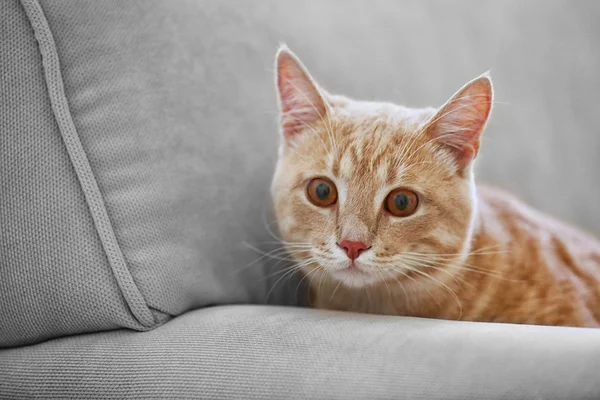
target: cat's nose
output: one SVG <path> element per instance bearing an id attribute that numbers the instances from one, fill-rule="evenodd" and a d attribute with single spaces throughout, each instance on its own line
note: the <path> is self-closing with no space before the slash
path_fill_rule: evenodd
<path id="1" fill-rule="evenodd" d="M 364 242 L 347 240 L 343 240 L 337 245 L 343 249 L 344 249 L 349 258 L 353 261 L 360 256 L 360 254 L 369 248 Z"/>

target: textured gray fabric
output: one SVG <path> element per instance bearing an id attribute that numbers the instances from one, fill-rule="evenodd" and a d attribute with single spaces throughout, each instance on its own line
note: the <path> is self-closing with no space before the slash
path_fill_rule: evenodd
<path id="1" fill-rule="evenodd" d="M 153 317 L 126 267 L 110 221 L 107 214 L 98 186 L 72 121 L 67 100 L 65 96 L 58 57 L 54 41 L 41 7 L 36 0 L 23 0 L 22 3 L 31 23 L 40 50 L 50 102 L 66 148 L 76 173 L 106 255 L 116 280 L 129 307 L 136 318 L 147 327 L 151 327 L 154 323 Z"/>
<path id="2" fill-rule="evenodd" d="M 169 315 L 176 315 L 188 309 L 216 303 L 265 302 L 269 283 L 265 278 L 266 262 L 260 261 L 247 268 L 242 268 L 260 256 L 243 242 L 256 246 L 272 240 L 264 226 L 265 215 L 269 209 L 269 183 L 277 136 L 274 117 L 257 116 L 251 119 L 245 112 L 253 112 L 252 103 L 270 104 L 274 95 L 271 80 L 262 87 L 261 77 L 269 72 L 258 65 L 271 62 L 272 55 L 263 61 L 246 49 L 244 36 L 224 46 L 212 33 L 228 26 L 206 13 L 203 2 L 115 1 L 41 1 L 55 39 L 62 68 L 65 88 L 74 123 L 96 178 L 127 266 L 148 305 Z M 225 66 L 222 54 L 241 58 Z M 251 41 L 259 45 L 262 27 Z M 282 303 L 276 292 L 268 300 Z"/>
<path id="3" fill-rule="evenodd" d="M 166 398 L 313 399 L 546 399 L 600 399 L 600 336 L 596 330 L 584 329 L 473 323 L 322 312 L 308 309 L 261 306 L 228 306 L 203 309 L 185 314 L 150 332 L 117 331 L 59 339 L 29 347 L 0 351 L 0 398 L 20 399 L 41 395 L 45 398 L 161 399 Z"/>
<path id="4" fill-rule="evenodd" d="M 131 314 L 112 274 L 97 234 L 79 182 L 63 143 L 49 99 L 43 73 L 57 66 L 48 63 L 44 72 L 41 58 L 31 25 L 18 0 L 2 0 L 0 4 L 1 33 L 0 38 L 0 319 L 0 347 L 23 344 L 55 336 L 125 327 L 142 328 Z"/>

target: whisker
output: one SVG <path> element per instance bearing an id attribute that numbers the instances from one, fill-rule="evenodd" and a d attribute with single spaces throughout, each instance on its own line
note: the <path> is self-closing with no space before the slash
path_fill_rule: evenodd
<path id="1" fill-rule="evenodd" d="M 449 260 L 453 258 L 460 257 L 468 257 L 472 255 L 491 255 L 506 254 L 511 252 L 506 250 L 492 251 L 486 251 L 487 247 L 470 252 L 462 253 L 429 253 L 407 252 L 403 252 L 390 256 L 384 257 L 380 257 L 381 260 L 393 260 L 399 257 L 405 256 L 420 256 L 428 258 L 436 257 L 436 258 Z M 491 246 L 488 248 L 498 247 L 497 245 L 495 246 Z"/>
<path id="2" fill-rule="evenodd" d="M 259 254 L 261 254 L 261 256 L 251 262 L 240 268 L 239 268 L 230 274 L 236 274 L 250 267 L 260 261 L 266 258 L 279 259 L 274 253 L 281 252 L 281 254 L 285 254 L 287 250 L 283 249 L 277 249 L 267 253 L 249 244 L 245 243 L 247 246 Z"/>
<path id="3" fill-rule="evenodd" d="M 276 287 L 279 282 L 287 276 L 291 276 L 291 274 L 295 271 L 309 264 L 314 261 L 311 259 L 306 260 L 306 261 L 299 263 L 295 265 L 295 268 L 290 271 L 289 271 L 277 279 L 277 281 L 273 284 L 271 288 L 268 292 L 266 296 L 266 300 L 268 301 L 269 297 L 272 292 Z"/>
<path id="4" fill-rule="evenodd" d="M 304 275 L 300 281 L 298 283 L 296 288 L 295 295 L 298 296 L 298 291 L 303 281 L 310 275 L 314 273 L 320 268 L 321 268 L 318 263 L 316 263 L 316 267 L 311 270 L 303 275 Z M 310 288 L 310 283 L 311 281 L 309 278 L 309 286 Z"/>
<path id="5" fill-rule="evenodd" d="M 262 213 L 262 221 L 265 228 L 266 229 L 268 234 L 275 240 L 281 242 L 286 242 L 281 238 L 279 237 L 271 230 L 270 225 L 271 225 L 277 222 L 275 220 L 269 224 L 267 221 L 266 216 L 266 211 Z"/>
<path id="6" fill-rule="evenodd" d="M 277 270 L 265 276 L 261 279 L 256 282 L 263 282 L 270 279 L 275 277 L 280 274 L 285 273 L 287 273 L 291 271 L 292 273 L 297 271 L 301 269 L 302 267 L 303 266 L 298 266 L 298 264 L 293 264 L 295 265 L 287 266 L 284 268 L 277 269 Z"/>
<path id="7" fill-rule="evenodd" d="M 375 269 L 376 272 L 378 277 L 379 278 L 383 280 L 385 286 L 389 297 L 391 302 L 393 299 L 393 297 L 388 284 L 387 285 L 387 281 L 379 269 Z"/>
<path id="8" fill-rule="evenodd" d="M 459 263 L 452 263 L 452 268 L 459 270 L 463 270 L 478 273 L 492 277 L 510 282 L 518 283 L 522 283 L 522 280 L 516 280 L 504 277 L 505 276 L 472 265 L 466 262 Z M 413 260 L 413 261 L 429 265 L 433 264 L 439 267 L 441 262 L 434 257 L 421 257 L 409 255 L 407 254 L 404 258 Z M 446 261 L 448 260 L 441 259 L 441 261 Z"/>
<path id="9" fill-rule="evenodd" d="M 244 270 L 254 265 L 265 258 L 269 259 L 278 260 L 278 262 L 271 268 L 275 268 L 280 262 L 284 261 L 288 261 L 296 256 L 296 255 L 308 252 L 309 249 L 304 247 L 298 248 L 280 247 L 269 252 L 265 252 L 246 242 L 243 242 L 247 247 L 261 255 L 261 256 L 249 263 L 231 272 L 230 275 L 232 276 L 239 273 Z M 281 256 L 286 255 L 285 258 Z"/>
<path id="10" fill-rule="evenodd" d="M 453 274 L 449 271 L 446 268 L 434 265 L 425 265 L 425 267 L 434 269 L 434 270 L 443 272 L 444 273 L 458 282 L 462 282 L 467 285 L 476 290 L 477 289 L 473 284 L 462 278 L 456 274 Z"/>
<path id="11" fill-rule="evenodd" d="M 307 278 L 308 276 L 309 278 L 308 288 L 313 287 L 312 282 L 316 274 L 316 272 L 320 272 L 321 268 L 320 265 L 317 265 L 313 270 L 306 274 Z M 299 284 L 297 287 L 296 294 L 297 295 Z"/>
<path id="12" fill-rule="evenodd" d="M 412 271 L 429 279 L 436 283 L 442 287 L 452 295 L 459 306 L 460 312 L 460 314 L 458 319 L 459 321 L 462 317 L 463 311 L 462 305 L 459 298 L 455 292 L 445 284 L 434 277 L 426 273 L 421 271 L 417 268 L 413 268 L 412 266 L 408 265 L 407 265 L 411 270 Z"/>
<path id="13" fill-rule="evenodd" d="M 410 304 L 410 302 L 408 294 L 402 283 L 399 279 L 399 277 L 396 277 L 395 279 L 396 281 L 400 286 L 405 296 L 407 307 L 412 310 L 412 306 Z M 395 271 L 406 277 L 411 277 L 402 271 Z"/>
<path id="14" fill-rule="evenodd" d="M 424 291 L 428 293 L 436 303 L 440 308 L 441 306 L 438 300 L 428 288 L 422 285 L 419 281 L 412 277 L 408 274 L 398 269 L 393 266 L 390 266 L 391 269 L 398 273 L 400 273 L 417 285 Z M 409 265 L 403 264 L 402 263 L 402 268 L 412 271 L 413 271 L 413 267 L 412 269 Z"/>
<path id="15" fill-rule="evenodd" d="M 247 247 L 263 256 L 248 265 L 249 266 L 263 258 L 268 257 L 274 259 L 280 259 L 279 256 L 286 253 L 294 254 L 298 254 L 304 252 L 306 252 L 305 248 L 295 249 L 290 249 L 286 247 L 277 248 L 277 249 L 269 251 L 270 252 L 265 252 L 258 248 L 246 242 Z"/>
<path id="16" fill-rule="evenodd" d="M 367 287 L 364 287 L 367 298 L 367 311 L 369 312 L 371 309 L 371 300 L 370 296 L 369 291 L 370 286 L 365 286 Z"/>
<path id="17" fill-rule="evenodd" d="M 301 246 L 312 247 L 313 245 L 309 242 L 295 242 L 275 241 L 265 241 L 263 242 L 258 242 L 261 244 L 283 244 L 287 246 Z"/>
<path id="18" fill-rule="evenodd" d="M 316 291 L 321 292 L 321 285 L 322 285 L 324 280 L 326 276 L 325 274 L 321 274 L 321 278 L 318 285 L 318 290 Z"/>
<path id="19" fill-rule="evenodd" d="M 330 297 L 329 301 L 330 303 L 333 299 L 333 298 L 341 284 L 342 283 L 341 280 L 338 280 L 338 282 L 333 291 Z"/>

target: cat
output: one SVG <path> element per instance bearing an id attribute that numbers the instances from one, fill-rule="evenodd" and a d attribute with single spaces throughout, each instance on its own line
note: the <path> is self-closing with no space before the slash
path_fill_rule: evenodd
<path id="1" fill-rule="evenodd" d="M 486 73 L 467 83 L 440 108 L 412 109 L 388 103 L 357 101 L 325 91 L 312 77 L 296 55 L 283 44 L 276 54 L 276 85 L 280 115 L 281 141 L 271 191 L 277 225 L 285 246 L 309 285 L 311 306 L 322 309 L 458 320 L 584 327 L 598 327 L 600 323 L 600 242 L 591 236 L 534 210 L 510 195 L 497 189 L 475 185 L 473 167 L 480 145 L 480 139 L 490 115 L 493 102 L 493 88 L 490 74 Z"/>

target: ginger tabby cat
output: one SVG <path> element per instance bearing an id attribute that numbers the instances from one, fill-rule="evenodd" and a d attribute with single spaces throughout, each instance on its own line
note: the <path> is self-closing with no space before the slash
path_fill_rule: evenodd
<path id="1" fill-rule="evenodd" d="M 412 109 L 387 103 L 363 102 L 329 94 L 316 83 L 295 55 L 285 46 L 279 49 L 276 59 L 276 82 L 280 109 L 282 137 L 276 169 L 271 188 L 278 225 L 284 244 L 309 282 L 312 306 L 319 308 L 396 315 L 462 320 L 588 327 L 597 327 L 600 322 L 600 242 L 589 235 L 535 211 L 504 192 L 474 185 L 473 162 L 479 150 L 480 138 L 490 114 L 494 97 L 491 80 L 487 73 L 466 84 L 440 108 Z"/>

